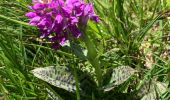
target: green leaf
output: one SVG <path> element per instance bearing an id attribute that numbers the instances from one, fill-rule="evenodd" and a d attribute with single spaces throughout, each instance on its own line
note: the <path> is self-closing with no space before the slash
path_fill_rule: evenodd
<path id="1" fill-rule="evenodd" d="M 73 74 L 71 74 L 71 72 L 67 67 L 61 66 L 49 66 L 51 67 L 39 68 L 32 70 L 32 73 L 38 78 L 45 81 L 50 84 L 56 86 L 56 87 L 64 89 L 70 92 L 75 92 L 76 88 L 75 82 Z"/>
<path id="2" fill-rule="evenodd" d="M 97 0 L 93 0 L 93 2 L 97 3 L 99 5 L 103 8 L 105 9 L 109 9 L 111 6 L 111 5 L 105 2 L 100 0 L 101 1 Z"/>
<path id="3" fill-rule="evenodd" d="M 143 97 L 142 98 L 141 100 L 156 100 L 165 92 L 168 85 L 162 82 L 154 81 L 150 81 L 152 82 L 146 82 L 142 88 L 140 90 L 138 94 L 139 97 Z"/>
<path id="4" fill-rule="evenodd" d="M 72 74 L 70 69 L 66 67 L 62 66 L 48 66 L 50 67 L 41 68 L 37 68 L 31 71 L 33 72 L 31 73 L 35 74 L 33 75 L 40 79 L 50 84 L 59 88 L 61 88 L 67 91 L 75 93 L 76 91 L 76 82 L 73 74 Z M 92 94 L 92 92 L 96 91 L 95 88 L 96 88 L 96 84 L 95 83 L 92 79 L 87 73 L 83 73 L 83 72 L 77 69 L 77 75 L 79 83 L 78 84 L 80 88 L 80 92 L 83 96 L 87 97 Z"/>
<path id="5" fill-rule="evenodd" d="M 170 9 L 170 2 L 168 2 L 168 0 L 167 1 L 167 5 Z"/>
<path id="6" fill-rule="evenodd" d="M 120 66 L 115 68 L 112 70 L 112 72 L 111 77 L 109 83 L 106 87 L 103 88 L 105 88 L 104 91 L 109 91 L 113 89 L 115 85 L 116 86 L 119 85 L 123 83 L 129 79 L 132 75 L 135 75 L 133 74 L 137 71 L 132 68 L 128 66 Z"/>

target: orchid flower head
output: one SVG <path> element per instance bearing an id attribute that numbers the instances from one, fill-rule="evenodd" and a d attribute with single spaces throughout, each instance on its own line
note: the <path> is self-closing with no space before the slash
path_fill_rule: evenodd
<path id="1" fill-rule="evenodd" d="M 65 42 L 65 41 L 69 40 L 69 36 L 74 36 L 72 37 L 79 38 L 83 34 L 79 28 L 80 27 L 82 27 L 79 25 L 86 25 L 89 20 L 94 20 L 92 21 L 98 22 L 100 21 L 99 17 L 95 13 L 93 8 L 93 4 L 87 3 L 86 3 L 82 0 L 33 0 L 33 6 L 31 6 L 31 12 L 26 13 L 26 15 L 30 20 L 29 24 L 34 26 L 38 27 L 41 33 L 41 38 L 46 38 L 55 45 L 52 47 L 58 47 L 62 46 Z"/>

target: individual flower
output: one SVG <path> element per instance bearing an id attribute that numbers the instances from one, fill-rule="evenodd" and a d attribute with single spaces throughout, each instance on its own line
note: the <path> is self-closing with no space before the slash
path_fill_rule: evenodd
<path id="1" fill-rule="evenodd" d="M 32 11 L 27 13 L 26 14 L 26 15 L 30 20 L 29 24 L 33 26 L 34 26 L 38 27 L 41 33 L 41 38 L 45 38 L 52 42 L 53 46 L 57 48 L 63 45 L 69 38 L 69 36 L 74 36 L 72 37 L 78 38 L 83 34 L 79 28 L 77 27 L 81 27 L 83 24 L 84 26 L 87 24 L 88 20 L 92 20 L 96 22 L 99 22 L 99 18 L 95 13 L 93 7 L 93 5 L 89 3 L 85 3 L 84 1 L 80 0 L 65 0 L 67 1 L 61 0 L 33 0 L 33 6 L 30 7 Z"/>

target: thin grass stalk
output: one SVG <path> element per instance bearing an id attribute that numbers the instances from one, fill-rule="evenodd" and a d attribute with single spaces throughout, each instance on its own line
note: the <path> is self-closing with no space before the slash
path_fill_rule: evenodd
<path id="1" fill-rule="evenodd" d="M 7 21 L 13 22 L 17 24 L 19 24 L 24 26 L 33 27 L 31 26 L 27 23 L 13 19 L 10 18 L 0 14 L 0 19 L 3 19 Z"/>

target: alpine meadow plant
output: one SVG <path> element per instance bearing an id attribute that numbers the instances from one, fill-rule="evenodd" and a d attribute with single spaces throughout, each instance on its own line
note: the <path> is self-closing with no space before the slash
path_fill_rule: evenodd
<path id="1" fill-rule="evenodd" d="M 93 4 L 87 3 L 81 0 L 66 0 L 65 2 L 62 0 L 53 0 L 49 2 L 42 2 L 33 0 L 33 4 L 34 5 L 29 8 L 33 11 L 26 13 L 26 15 L 30 20 L 29 24 L 33 26 L 34 26 L 38 27 L 41 33 L 41 34 L 40 38 L 44 38 L 51 42 L 52 43 L 52 47 L 58 50 L 60 46 L 64 45 L 66 41 L 72 38 L 79 38 L 81 37 L 87 48 L 88 52 L 88 60 L 91 64 L 94 67 L 98 85 L 101 89 L 102 81 L 102 70 L 101 72 L 99 61 L 97 57 L 97 53 L 94 45 L 86 33 L 86 27 L 89 20 L 92 20 L 97 23 L 100 22 L 99 16 L 96 15 L 93 8 Z"/>

